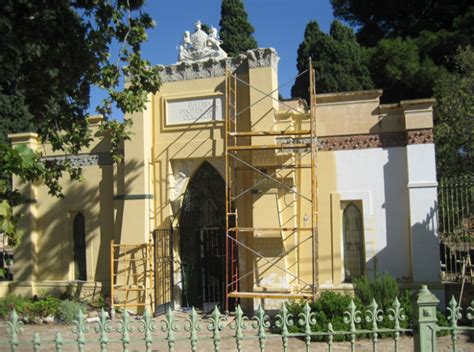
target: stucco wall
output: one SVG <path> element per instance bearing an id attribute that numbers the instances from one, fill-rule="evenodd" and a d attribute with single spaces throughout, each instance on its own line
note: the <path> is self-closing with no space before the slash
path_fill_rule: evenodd
<path id="1" fill-rule="evenodd" d="M 340 195 L 340 201 L 358 200 L 362 201 L 367 272 L 371 276 L 376 272 L 388 272 L 398 278 L 408 279 L 410 275 L 410 270 L 408 220 L 408 201 L 406 151 L 405 147 L 384 149 L 378 148 L 335 152 L 337 176 L 337 191 Z"/>

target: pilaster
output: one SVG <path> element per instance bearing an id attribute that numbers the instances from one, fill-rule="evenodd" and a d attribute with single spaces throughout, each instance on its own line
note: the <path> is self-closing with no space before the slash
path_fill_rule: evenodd
<path id="1" fill-rule="evenodd" d="M 21 214 L 22 216 L 19 226 L 24 232 L 19 246 L 15 249 L 14 256 L 15 265 L 13 271 L 14 282 L 18 284 L 17 292 L 23 294 L 30 295 L 34 293 L 34 283 L 37 273 L 38 237 L 39 235 L 37 226 L 38 212 L 38 207 L 37 184 L 30 182 L 25 183 L 18 177 L 14 175 L 12 184 L 13 188 L 18 189 L 24 198 L 26 202 L 14 208 L 15 214 Z M 8 136 L 11 142 L 13 148 L 24 145 L 30 148 L 34 151 L 38 151 L 41 145 L 38 134 L 34 133 L 22 133 L 18 134 L 12 134 Z"/>

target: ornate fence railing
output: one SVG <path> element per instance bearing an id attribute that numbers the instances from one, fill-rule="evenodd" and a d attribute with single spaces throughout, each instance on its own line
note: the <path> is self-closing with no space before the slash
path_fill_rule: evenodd
<path id="1" fill-rule="evenodd" d="M 314 346 L 311 341 L 317 338 L 325 343 L 327 350 L 332 351 L 334 342 L 340 336 L 347 337 L 347 348 L 354 352 L 357 347 L 356 340 L 362 335 L 368 336 L 369 350 L 377 351 L 382 334 L 391 338 L 393 351 L 398 351 L 400 337 L 404 334 L 413 335 L 411 350 L 420 351 L 437 351 L 437 334 L 447 330 L 451 336 L 451 349 L 456 352 L 458 334 L 463 331 L 474 331 L 473 326 L 460 326 L 459 322 L 463 317 L 461 308 L 453 297 L 449 304 L 448 313 L 449 327 L 438 327 L 436 309 L 438 300 L 424 285 L 413 298 L 413 329 L 401 328 L 401 322 L 407 318 L 397 298 L 385 312 L 380 309 L 375 301 L 365 309 L 359 310 L 352 300 L 342 319 L 348 328 L 342 331 L 335 331 L 330 322 L 326 331 L 315 331 L 317 320 L 308 303 L 304 305 L 303 310 L 297 316 L 291 315 L 285 302 L 274 317 L 270 318 L 260 306 L 251 319 L 245 317 L 239 305 L 232 316 L 222 314 L 216 306 L 206 321 L 200 320 L 194 308 L 186 318 L 179 320 L 170 308 L 163 317 L 153 318 L 147 309 L 138 320 L 132 318 L 126 310 L 121 318 L 114 321 L 110 320 L 106 312 L 102 310 L 95 322 L 87 322 L 85 315 L 79 311 L 70 331 L 71 335 L 67 337 L 65 333 L 49 331 L 48 338 L 41 337 L 38 331 L 27 335 L 25 327 L 13 309 L 11 319 L 6 323 L 9 340 L 1 340 L 0 350 L 65 351 L 108 351 L 127 351 L 132 350 L 157 351 L 218 351 L 222 349 L 240 351 L 248 350 L 255 351 L 275 350 L 294 351 L 289 345 L 290 340 L 298 340 L 301 350 L 310 351 Z M 472 306 L 467 309 L 466 319 L 472 323 L 474 319 L 474 301 Z M 385 319 L 389 319 L 393 324 L 393 328 L 379 328 L 380 323 Z M 361 328 L 364 321 L 371 328 Z M 294 327 L 299 327 L 299 332 L 292 332 Z M 28 330 L 35 330 L 35 326 L 28 326 Z"/>

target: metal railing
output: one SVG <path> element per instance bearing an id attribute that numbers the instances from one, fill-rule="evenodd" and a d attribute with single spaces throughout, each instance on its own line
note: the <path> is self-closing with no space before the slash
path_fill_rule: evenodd
<path id="1" fill-rule="evenodd" d="M 344 336 L 348 338 L 347 347 L 355 351 L 357 338 L 361 335 L 368 336 L 372 346 L 371 350 L 376 351 L 382 334 L 390 333 L 394 351 L 398 351 L 400 335 L 407 333 L 413 334 L 413 347 L 415 351 L 437 351 L 437 334 L 446 331 L 451 335 L 452 350 L 456 351 L 458 334 L 462 331 L 474 331 L 472 326 L 459 326 L 459 322 L 462 318 L 462 310 L 453 297 L 448 307 L 448 327 L 438 327 L 436 309 L 438 300 L 424 285 L 413 298 L 413 329 L 401 328 L 401 323 L 406 316 L 397 298 L 384 313 L 374 300 L 365 310 L 358 310 L 353 300 L 349 305 L 343 319 L 348 329 L 341 331 L 335 331 L 330 323 L 325 331 L 316 331 L 316 315 L 308 303 L 304 304 L 302 311 L 295 316 L 290 313 L 285 302 L 274 318 L 270 319 L 260 305 L 252 318 L 245 317 L 239 305 L 232 316 L 222 314 L 216 306 L 206 321 L 200 320 L 197 312 L 194 308 L 187 317 L 179 322 L 175 314 L 170 308 L 160 322 L 147 311 L 137 320 L 132 318 L 126 309 L 119 320 L 111 321 L 103 309 L 94 323 L 88 323 L 83 312 L 79 311 L 71 329 L 72 336 L 66 337 L 58 331 L 53 339 L 44 339 L 36 332 L 29 336 L 24 332 L 25 328 L 14 309 L 7 324 L 8 340 L 0 340 L 0 348 L 8 346 L 11 351 L 24 350 L 31 347 L 32 351 L 47 350 L 63 351 L 68 350 L 102 350 L 128 351 L 133 346 L 140 345 L 140 350 L 151 351 L 186 351 L 232 349 L 237 351 L 250 350 L 265 351 L 268 341 L 276 339 L 282 351 L 289 351 L 289 340 L 298 339 L 306 351 L 310 351 L 312 347 L 312 340 L 317 338 L 325 342 L 329 351 L 333 351 L 333 344 L 337 337 Z M 474 302 L 467 310 L 466 319 L 474 322 Z M 393 322 L 393 328 L 379 328 L 380 324 L 385 318 Z M 371 328 L 361 328 L 363 321 Z M 299 331 L 294 333 L 294 327 L 299 327 Z"/>

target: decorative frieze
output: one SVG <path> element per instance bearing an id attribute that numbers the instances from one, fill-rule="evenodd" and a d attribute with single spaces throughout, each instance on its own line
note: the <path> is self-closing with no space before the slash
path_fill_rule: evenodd
<path id="1" fill-rule="evenodd" d="M 160 77 L 162 83 L 166 83 L 176 81 L 200 79 L 224 76 L 226 69 L 233 72 L 243 64 L 247 64 L 249 68 L 270 67 L 276 69 L 279 58 L 275 49 L 271 48 L 258 48 L 260 49 L 249 50 L 245 54 L 241 54 L 235 57 L 218 60 L 212 59 L 202 62 L 183 62 L 176 64 L 161 67 Z"/>
<path id="2" fill-rule="evenodd" d="M 73 167 L 84 167 L 89 166 L 108 165 L 112 165 L 113 161 L 110 153 L 93 153 L 89 154 L 67 155 L 53 156 L 43 157 L 42 160 L 45 161 L 53 161 L 59 163 L 64 163 L 67 159 Z"/>
<path id="3" fill-rule="evenodd" d="M 396 132 L 392 133 L 384 133 L 365 135 L 338 136 L 322 137 L 318 138 L 319 144 L 319 150 L 325 151 L 338 150 L 364 149 L 371 148 L 382 148 L 402 146 L 406 144 L 406 140 L 405 133 L 401 132 Z"/>
<path id="4" fill-rule="evenodd" d="M 323 151 L 342 150 L 364 149 L 371 148 L 382 148 L 399 147 L 414 144 L 420 144 L 433 143 L 433 136 L 432 129 L 425 129 L 421 130 L 411 130 L 404 132 L 393 132 L 355 135 L 343 136 L 338 136 L 318 137 L 319 150 Z"/>
<path id="5" fill-rule="evenodd" d="M 407 131 L 407 137 L 408 143 L 406 144 L 421 144 L 434 143 L 433 131 L 430 127 L 429 129 L 411 130 Z"/>

